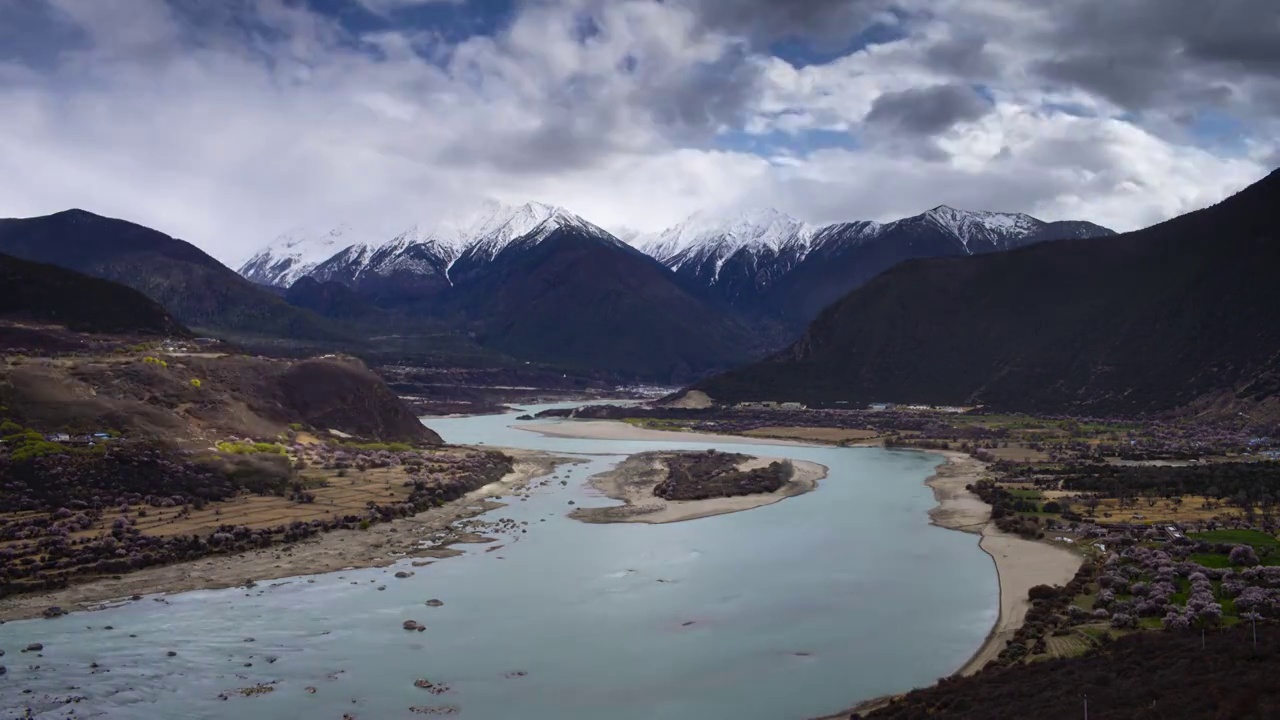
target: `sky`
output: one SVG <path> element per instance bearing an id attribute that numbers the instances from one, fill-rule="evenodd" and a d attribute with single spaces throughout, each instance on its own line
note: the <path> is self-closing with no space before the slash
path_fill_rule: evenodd
<path id="1" fill-rule="evenodd" d="M 657 232 L 696 211 L 773 207 L 812 223 L 905 217 L 937 205 L 1030 213 L 1045 220 L 1086 219 L 1120 230 L 1136 229 L 1218 201 L 1280 166 L 1280 2 L 1271 0 L 557 0 L 0 0 L 0 217 L 26 217 L 76 207 L 146 225 L 191 242 L 234 265 L 287 229 L 347 223 L 370 233 L 391 233 L 481 197 L 562 205 L 606 228 Z"/>

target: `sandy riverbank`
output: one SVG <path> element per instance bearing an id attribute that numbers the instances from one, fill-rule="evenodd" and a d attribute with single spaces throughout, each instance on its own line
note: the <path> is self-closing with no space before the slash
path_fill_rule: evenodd
<path id="1" fill-rule="evenodd" d="M 999 584 L 1000 607 L 997 621 L 985 642 L 956 674 L 967 675 L 975 673 L 996 657 L 1023 622 L 1030 606 L 1027 593 L 1032 586 L 1039 584 L 1063 585 L 1071 579 L 1082 562 L 1082 557 L 1062 547 L 1028 540 L 1001 532 L 990 521 L 990 507 L 964 487 L 982 478 L 986 470 L 985 464 L 963 453 L 952 451 L 928 451 L 945 456 L 946 460 L 927 481 L 939 505 L 929 512 L 931 522 L 938 526 L 979 535 L 979 547 L 993 559 Z M 555 436 L 594 439 L 797 445 L 809 445 L 794 441 L 678 431 L 664 431 L 642 428 L 618 421 L 567 420 L 515 428 Z"/>
<path id="2" fill-rule="evenodd" d="M 91 610 L 139 595 L 232 587 L 244 584 L 247 580 L 262 581 L 355 568 L 378 567 L 413 558 L 439 558 L 462 554 L 450 544 L 490 541 L 483 533 L 496 524 L 470 518 L 505 505 L 493 498 L 518 492 L 533 479 L 551 474 L 557 466 L 574 461 L 527 449 L 489 448 L 502 450 L 516 459 L 512 472 L 501 480 L 478 489 L 457 500 L 411 517 L 373 525 L 367 530 L 335 530 L 301 542 L 231 555 L 214 555 L 187 562 L 143 569 L 114 579 L 97 580 L 46 593 L 26 594 L 0 600 L 0 621 L 37 617 L 49 606 L 58 606 L 67 611 Z"/>
<path id="3" fill-rule="evenodd" d="M 798 446 L 816 446 L 811 443 L 775 438 L 760 438 L 723 434 L 660 430 L 638 427 L 624 422 L 612 420 L 561 420 L 549 422 L 540 422 L 536 425 L 512 425 L 514 429 L 556 437 L 625 441 L 699 442 L 723 444 L 740 444 Z"/>
<path id="4" fill-rule="evenodd" d="M 985 464 L 963 453 L 952 451 L 930 451 L 944 456 L 946 460 L 926 482 L 933 492 L 938 505 L 929 512 L 931 523 L 937 526 L 978 535 L 980 548 L 991 557 L 996 568 L 999 587 L 999 612 L 997 620 L 981 647 L 955 674 L 963 676 L 973 675 L 996 658 L 1023 623 L 1030 606 L 1028 592 L 1035 584 L 1064 585 L 1072 579 L 1083 561 L 1082 557 L 1063 547 L 1028 540 L 1000 531 L 990 520 L 990 507 L 965 487 L 982 478 L 986 471 Z M 865 701 L 851 709 L 818 720 L 844 720 L 853 712 L 869 712 L 887 704 L 891 697 L 881 697 Z"/>
<path id="5" fill-rule="evenodd" d="M 1083 561 L 1081 556 L 1061 546 L 1028 540 L 999 530 L 990 520 L 990 507 L 964 487 L 982 477 L 986 465 L 971 457 L 959 452 L 943 452 L 947 460 L 928 481 L 940 505 L 930 512 L 931 522 L 941 527 L 980 534 L 979 545 L 992 559 L 996 567 L 1000 593 L 1000 607 L 998 619 L 986 641 L 970 660 L 956 672 L 960 675 L 973 675 L 996 657 L 1023 623 L 1030 606 L 1028 591 L 1035 585 L 1064 585 L 1072 579 Z"/>
<path id="6" fill-rule="evenodd" d="M 981 648 L 957 673 L 967 675 L 976 672 L 996 657 L 1023 622 L 1030 606 L 1027 594 L 1030 587 L 1039 584 L 1063 585 L 1071 579 L 1082 562 L 1081 557 L 1063 547 L 1027 540 L 1001 532 L 990 521 L 990 507 L 964 487 L 981 478 L 987 469 L 983 463 L 963 453 L 952 451 L 928 451 L 943 455 L 947 459 L 927 481 L 939 504 L 930 513 L 931 522 L 938 526 L 979 535 L 979 547 L 992 558 L 996 568 L 1000 591 L 1000 608 L 997 622 Z M 680 431 L 664 431 L 638 427 L 618 421 L 598 420 L 566 420 L 514 428 L 553 436 L 626 441 L 635 440 L 786 445 L 811 445 L 795 441 Z"/>
<path id="7" fill-rule="evenodd" d="M 653 494 L 654 487 L 668 475 L 663 459 L 673 453 L 655 452 L 632 455 L 614 469 L 591 477 L 588 484 L 613 499 L 623 501 L 625 505 L 599 508 L 580 508 L 569 514 L 571 518 L 590 523 L 632 522 L 654 524 L 671 523 L 748 510 L 779 502 L 783 499 L 808 492 L 817 487 L 818 481 L 826 477 L 828 468 L 814 462 L 791 460 L 795 470 L 791 479 L 775 492 L 694 500 L 667 500 Z M 744 471 L 766 466 L 784 458 L 754 457 L 737 468 Z"/>

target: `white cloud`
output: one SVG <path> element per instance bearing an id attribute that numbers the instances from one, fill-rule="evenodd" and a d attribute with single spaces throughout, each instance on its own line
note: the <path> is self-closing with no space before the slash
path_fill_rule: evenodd
<path id="1" fill-rule="evenodd" d="M 279 0 L 218 4 L 194 21 L 160 0 L 131 0 L 126 14 L 112 4 L 50 0 L 51 17 L 84 37 L 45 63 L 16 59 L 0 65 L 0 216 L 36 215 L 75 206 L 136 221 L 193 241 L 233 264 L 287 227 L 342 222 L 388 231 L 478 195 L 560 203 L 605 226 L 656 230 L 702 207 L 771 204 L 814 222 L 899 217 L 936 205 L 1030 211 L 1051 219 L 1078 217 L 1128 230 L 1213 201 L 1261 176 L 1276 153 L 1275 133 L 1255 132 L 1231 155 L 1192 145 L 1170 108 L 1133 117 L 1087 86 L 1048 85 L 1037 76 L 1035 39 L 1048 31 L 1049 13 L 1013 0 L 945 1 L 904 22 L 905 37 L 803 69 L 766 54 L 747 31 L 749 2 L 738 2 L 734 15 L 706 16 L 700 4 L 631 0 L 547 0 L 522 4 L 509 27 L 450 46 L 424 30 L 390 29 L 355 38 L 336 21 Z M 907 123 L 926 134 L 870 129 L 865 120 L 879 97 L 978 81 L 990 98 L 990 113 L 962 112 L 953 123 Z M 794 139 L 793 146 L 730 149 L 734 133 L 774 142 L 778 134 Z M 853 147 L 807 147 L 812 129 L 845 134 Z M 361 0 L 389 18 L 416 0 Z"/>
<path id="2" fill-rule="evenodd" d="M 370 11 L 380 15 L 389 15 L 395 11 L 409 8 L 435 4 L 445 4 L 460 5 L 467 0 L 357 0 L 361 5 Z"/>

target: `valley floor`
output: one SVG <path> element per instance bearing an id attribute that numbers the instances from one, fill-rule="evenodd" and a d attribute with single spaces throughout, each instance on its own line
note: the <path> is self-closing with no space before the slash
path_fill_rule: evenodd
<path id="1" fill-rule="evenodd" d="M 529 450 L 503 449 L 516 460 L 513 471 L 499 482 L 491 483 L 455 501 L 407 518 L 375 524 L 365 530 L 334 530 L 300 542 L 229 555 L 211 555 L 192 561 L 147 568 L 120 576 L 73 585 L 56 591 L 24 594 L 0 600 L 0 621 L 39 617 L 47 607 L 57 606 L 68 612 L 89 610 L 128 600 L 131 596 L 233 587 L 252 581 L 261 581 L 338 571 L 342 569 L 385 566 L 410 558 L 442 558 L 460 554 L 451 544 L 490 542 L 484 531 L 504 528 L 479 520 L 463 522 L 480 514 L 504 506 L 494 498 L 507 494 L 517 494 L 533 480 L 550 474 L 558 466 L 571 460 Z"/>
<path id="2" fill-rule="evenodd" d="M 965 487 L 983 478 L 987 465 L 961 452 L 929 450 L 947 459 L 927 481 L 939 505 L 929 513 L 933 525 L 978 535 L 980 547 L 994 560 L 999 584 L 999 616 L 986 641 L 957 674 L 970 675 L 980 670 L 997 656 L 1024 621 L 1030 605 L 1027 591 L 1036 584 L 1064 585 L 1071 580 L 1083 561 L 1081 556 L 1060 546 L 1028 540 L 1000 531 L 990 520 L 990 507 Z M 621 440 L 667 440 L 757 443 L 762 440 L 741 436 L 661 430 L 638 427 L 624 422 L 604 420 L 580 421 L 569 420 L 520 428 L 553 436 Z M 770 438 L 768 444 L 809 444 Z M 863 710 L 869 709 L 876 701 L 858 706 Z M 847 711 L 831 718 L 848 718 Z"/>

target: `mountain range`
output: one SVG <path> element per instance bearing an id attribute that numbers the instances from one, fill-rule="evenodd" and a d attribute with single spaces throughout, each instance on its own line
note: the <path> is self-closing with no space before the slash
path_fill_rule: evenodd
<path id="1" fill-rule="evenodd" d="M 637 246 L 722 302 L 752 317 L 773 317 L 798 331 L 831 302 L 903 260 L 921 257 L 961 256 L 999 252 L 1049 240 L 1114 235 L 1112 230 L 1084 221 L 1044 222 L 1028 215 L 959 210 L 940 205 L 919 215 L 887 223 L 868 221 L 845 222 L 818 227 L 808 225 L 775 210 L 752 210 L 725 218 L 699 212 L 685 222 L 653 236 L 636 237 Z"/>
<path id="2" fill-rule="evenodd" d="M 346 225 L 320 233 L 292 230 L 249 260 L 239 271 L 247 278 L 262 285 L 288 289 L 284 298 L 331 318 L 363 315 L 367 324 L 378 325 L 377 313 L 389 313 L 398 318 L 431 318 L 465 332 L 483 345 L 519 358 L 579 369 L 603 369 L 627 375 L 679 380 L 742 362 L 765 348 L 753 339 L 748 327 L 681 285 L 677 278 L 660 264 L 603 229 L 563 209 L 533 202 L 516 207 L 489 202 L 434 224 L 419 224 L 381 242 L 362 239 Z"/>
<path id="3" fill-rule="evenodd" d="M 537 203 L 512 206 L 490 201 L 382 238 L 345 226 L 319 231 L 296 230 L 284 234 L 240 267 L 239 275 L 189 243 L 136 224 L 75 209 L 38 218 L 0 220 L 0 252 L 121 282 L 155 300 L 187 327 L 246 343 L 278 337 L 293 347 L 344 349 L 385 358 L 389 355 L 509 359 L 667 382 L 684 382 L 741 364 L 784 346 L 822 306 L 906 258 L 987 254 L 1059 238 L 1110 234 L 1090 222 L 1046 223 L 1025 215 L 959 211 L 944 207 L 891 223 L 857 222 L 815 227 L 770 209 L 723 215 L 700 213 L 672 229 L 626 241 L 564 208 Z"/>
<path id="4" fill-rule="evenodd" d="M 1067 240 L 978 257 L 925 259 L 900 263 L 824 310 L 796 343 L 773 357 L 695 384 L 718 401 L 789 400 L 811 403 L 922 402 L 1027 411 L 1133 415 L 1182 408 L 1249 413 L 1273 406 L 1280 395 L 1280 326 L 1276 322 L 1280 290 L 1273 273 L 1280 260 L 1280 170 L 1220 203 L 1145 229 L 1105 239 Z"/>
<path id="5" fill-rule="evenodd" d="M 287 287 L 303 277 L 343 283 L 385 307 L 438 298 L 486 274 L 488 264 L 510 247 L 531 248 L 555 228 L 570 228 L 581 236 L 618 248 L 634 247 L 671 270 L 686 290 L 747 324 L 774 323 L 784 336 L 794 336 L 826 305 L 902 260 L 918 257 L 973 255 L 1007 250 L 1049 240 L 1110 235 L 1114 232 L 1092 223 L 1075 221 L 1048 223 L 1024 214 L 963 211 L 941 205 L 920 215 L 888 223 L 865 221 L 812 226 L 771 208 L 723 214 L 698 212 L 680 224 L 654 234 L 626 233 L 627 242 L 563 208 L 537 203 L 509 206 L 489 200 L 476 209 L 433 224 L 424 223 L 380 241 L 344 225 L 324 231 L 291 230 L 260 251 L 239 269 L 246 278 L 264 285 Z"/>
<path id="6" fill-rule="evenodd" d="M 284 337 L 339 341 L 351 338 L 319 317 L 291 306 L 276 294 L 251 283 L 193 245 L 143 226 L 74 209 L 46 216 L 20 219 L 0 219 L 0 252 L 33 262 L 51 264 L 132 287 L 158 303 L 185 325 L 196 330 L 254 336 Z"/>

